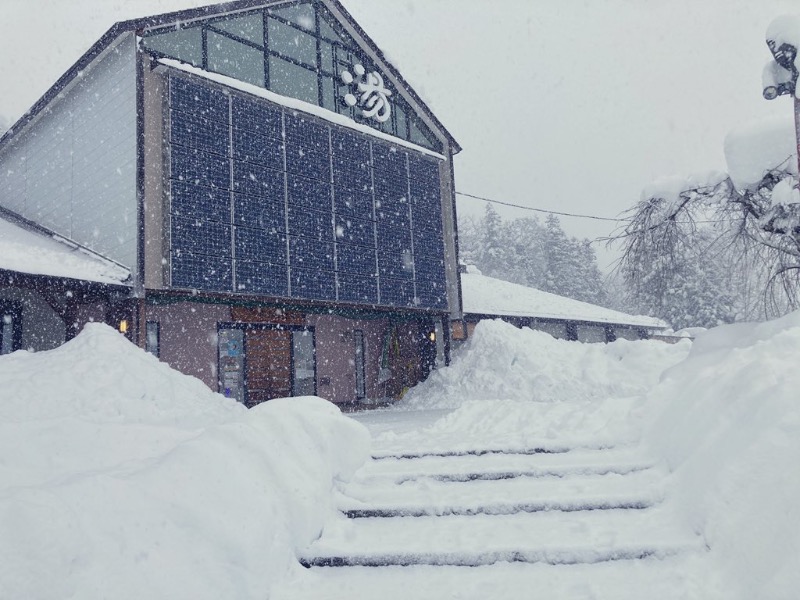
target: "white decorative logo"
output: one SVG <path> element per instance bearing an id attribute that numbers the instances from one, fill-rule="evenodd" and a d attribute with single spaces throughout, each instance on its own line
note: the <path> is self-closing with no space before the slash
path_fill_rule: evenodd
<path id="1" fill-rule="evenodd" d="M 391 117 L 391 106 L 388 99 L 393 93 L 385 87 L 383 78 L 379 72 L 366 73 L 365 68 L 360 64 L 355 64 L 353 68 L 355 75 L 346 70 L 341 73 L 342 80 L 346 85 L 357 84 L 359 97 L 351 93 L 347 93 L 344 97 L 345 103 L 352 107 L 357 105 L 362 108 L 362 113 L 365 118 L 372 118 L 381 123 L 385 122 Z"/>

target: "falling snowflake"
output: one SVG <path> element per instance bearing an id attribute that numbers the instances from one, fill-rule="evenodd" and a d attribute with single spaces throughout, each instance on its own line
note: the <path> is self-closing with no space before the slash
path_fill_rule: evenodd
<path id="1" fill-rule="evenodd" d="M 366 118 L 372 118 L 381 123 L 385 122 L 391 117 L 391 106 L 388 99 L 393 93 L 386 88 L 382 75 L 375 71 L 367 74 L 363 65 L 357 63 L 353 68 L 354 74 L 346 70 L 341 73 L 342 80 L 346 85 L 356 84 L 359 96 L 349 93 L 344 96 L 344 100 L 347 105 L 353 107 L 357 105 L 362 108 L 362 115 Z"/>

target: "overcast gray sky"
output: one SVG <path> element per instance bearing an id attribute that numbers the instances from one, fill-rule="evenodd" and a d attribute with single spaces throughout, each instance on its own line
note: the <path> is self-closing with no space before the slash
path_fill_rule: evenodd
<path id="1" fill-rule="evenodd" d="M 725 168 L 722 143 L 726 132 L 742 122 L 792 110 L 786 97 L 768 103 L 761 95 L 761 69 L 770 57 L 763 38 L 767 25 L 777 15 L 800 11 L 797 2 L 786 0 L 491 0 L 341 0 L 427 102 L 465 149 L 456 159 L 456 182 L 458 190 L 543 209 L 615 216 L 637 200 L 642 187 L 657 176 Z M 207 4 L 205 0 L 0 0 L 0 113 L 15 121 L 114 21 Z M 570 235 L 593 238 L 609 234 L 614 224 L 578 219 L 561 219 Z M 459 198 L 459 212 L 481 214 L 483 203 Z M 501 215 L 516 216 L 524 213 L 501 209 Z M 612 258 L 601 249 L 603 263 Z"/>

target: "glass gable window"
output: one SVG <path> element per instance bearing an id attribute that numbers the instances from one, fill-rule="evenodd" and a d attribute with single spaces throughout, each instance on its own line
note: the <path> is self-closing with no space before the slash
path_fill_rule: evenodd
<path id="1" fill-rule="evenodd" d="M 142 47 L 154 56 L 171 58 L 331 110 L 384 132 L 436 151 L 442 151 L 442 144 L 414 113 L 399 93 L 386 84 L 391 94 L 385 98 L 391 109 L 391 118 L 383 122 L 364 116 L 362 109 L 348 104 L 344 98 L 353 92 L 354 84 L 343 81 L 343 73 L 354 74 L 356 65 L 362 65 L 367 73 L 379 70 L 363 54 L 358 46 L 323 7 L 315 2 L 304 1 L 277 8 L 268 8 L 187 23 L 178 28 L 174 26 L 153 29 L 142 33 Z"/>
<path id="2" fill-rule="evenodd" d="M 274 18 L 269 18 L 268 37 L 270 48 L 284 56 L 303 63 L 313 68 L 317 67 L 317 42 L 315 37 L 292 26 L 284 23 Z"/>
<path id="3" fill-rule="evenodd" d="M 318 104 L 318 79 L 315 72 L 275 56 L 270 56 L 269 62 L 271 89 L 279 94 L 295 98 L 314 104 Z"/>
<path id="4" fill-rule="evenodd" d="M 262 51 L 234 40 L 228 37 L 209 30 L 208 34 L 208 64 L 209 70 L 232 77 L 241 81 L 262 87 L 265 85 L 265 77 L 264 56 Z"/>
<path id="5" fill-rule="evenodd" d="M 228 19 L 214 22 L 213 27 L 226 33 L 231 34 L 239 38 L 253 43 L 259 46 L 263 46 L 264 42 L 264 33 L 263 18 L 260 12 L 246 16 Z"/>

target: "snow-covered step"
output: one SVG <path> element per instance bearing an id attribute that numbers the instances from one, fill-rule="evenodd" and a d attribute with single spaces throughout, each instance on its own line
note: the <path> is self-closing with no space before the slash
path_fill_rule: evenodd
<path id="1" fill-rule="evenodd" d="M 385 600 L 480 600 L 492 599 L 573 600 L 681 600 L 695 598 L 690 589 L 692 576 L 703 563 L 695 553 L 665 558 L 555 566 L 544 563 L 499 563 L 481 567 L 421 566 L 375 568 L 366 567 L 335 568 L 318 568 L 302 570 L 297 577 L 272 590 L 271 600 L 346 600 L 374 598 Z"/>
<path id="2" fill-rule="evenodd" d="M 328 524 L 322 536 L 304 554 L 306 564 L 313 566 L 374 566 L 419 564 L 477 566 L 503 562 L 545 562 L 551 564 L 570 564 L 639 559 L 652 556 L 664 558 L 684 551 L 703 548 L 702 540 L 690 532 L 677 529 L 671 519 L 661 508 L 635 511 L 619 510 L 570 513 L 544 512 L 533 515 L 523 513 L 499 516 L 462 516 L 349 520 L 342 518 Z"/>
<path id="3" fill-rule="evenodd" d="M 398 479 L 406 479 L 424 476 L 442 476 L 449 475 L 454 477 L 475 473 L 508 473 L 512 472 L 549 473 L 556 476 L 566 475 L 599 474 L 606 472 L 616 472 L 623 473 L 643 469 L 653 465 L 653 461 L 634 449 L 624 448 L 620 449 L 594 450 L 579 449 L 563 453 L 538 454 L 494 453 L 486 453 L 478 455 L 464 455 L 456 457 L 428 456 L 412 459 L 388 458 L 368 461 L 356 475 L 357 480 L 377 476 L 394 477 Z"/>
<path id="4" fill-rule="evenodd" d="M 439 481 L 432 479 L 415 479 L 399 484 L 382 478 L 362 479 L 349 483 L 345 493 L 339 493 L 339 508 L 351 517 L 480 514 L 503 514 L 549 510 L 572 511 L 623 508 L 644 508 L 657 504 L 662 498 L 661 475 L 658 471 L 645 470 L 623 475 L 614 473 L 567 478 L 522 478 L 460 482 Z"/>
<path id="5" fill-rule="evenodd" d="M 375 460 L 402 459 L 416 459 L 432 457 L 446 458 L 472 456 L 497 455 L 528 455 L 551 454 L 560 454 L 569 452 L 572 448 L 565 445 L 542 445 L 527 448 L 509 447 L 504 446 L 457 449 L 444 449 L 440 448 L 418 451 L 403 451 L 391 450 L 387 451 L 373 450 L 372 457 Z"/>

